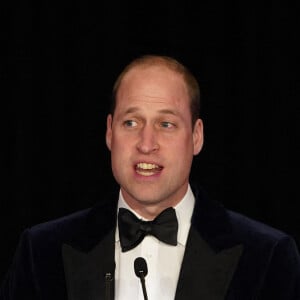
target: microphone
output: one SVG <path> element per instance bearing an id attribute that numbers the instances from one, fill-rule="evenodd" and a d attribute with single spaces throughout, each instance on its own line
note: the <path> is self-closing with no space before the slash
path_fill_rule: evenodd
<path id="1" fill-rule="evenodd" d="M 146 263 L 145 259 L 141 257 L 137 257 L 134 262 L 134 268 L 136 276 L 140 278 L 141 283 L 144 297 L 145 300 L 148 300 L 145 283 L 145 277 L 148 273 L 147 263 Z"/>

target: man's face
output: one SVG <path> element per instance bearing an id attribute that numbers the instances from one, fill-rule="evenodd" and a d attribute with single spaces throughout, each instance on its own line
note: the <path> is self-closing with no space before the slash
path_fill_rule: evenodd
<path id="1" fill-rule="evenodd" d="M 127 204 L 142 215 L 148 217 L 152 214 L 155 215 L 165 208 L 176 205 L 186 193 L 189 180 L 189 175 L 193 157 L 200 152 L 203 141 L 203 132 L 202 123 L 199 118 L 193 128 L 191 122 L 190 102 L 183 78 L 178 74 L 162 66 L 152 66 L 147 68 L 137 67 L 129 71 L 123 79 L 117 94 L 116 106 L 113 118 L 110 114 L 107 119 L 107 128 L 106 139 L 107 145 L 111 152 L 112 170 L 116 181 L 120 184 L 122 193 Z"/>

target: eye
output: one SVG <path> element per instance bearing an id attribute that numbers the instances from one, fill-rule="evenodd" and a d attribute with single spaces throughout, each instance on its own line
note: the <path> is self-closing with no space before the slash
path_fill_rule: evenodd
<path id="1" fill-rule="evenodd" d="M 175 126 L 176 125 L 172 123 L 167 121 L 163 121 L 162 123 L 161 121 L 161 127 L 166 128 L 174 128 Z"/>
<path id="2" fill-rule="evenodd" d="M 137 122 L 133 120 L 128 120 L 124 121 L 124 126 L 127 127 L 136 127 L 137 126 Z"/>

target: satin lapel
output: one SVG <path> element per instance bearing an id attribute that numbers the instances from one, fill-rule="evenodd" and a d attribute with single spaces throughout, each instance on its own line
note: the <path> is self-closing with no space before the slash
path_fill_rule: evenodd
<path id="1" fill-rule="evenodd" d="M 116 213 L 116 203 L 117 195 L 112 200 L 105 202 L 94 207 L 89 213 L 85 221 L 84 219 L 81 225 L 76 233 L 68 243 L 63 245 L 62 252 L 68 295 L 68 300 L 91 300 L 108 299 L 106 295 L 106 274 L 111 273 L 111 279 L 108 283 L 110 284 L 110 299 L 114 299 L 114 278 L 115 264 L 114 259 L 115 235 Z"/>
<path id="2" fill-rule="evenodd" d="M 217 253 L 205 242 L 194 228 L 191 228 L 185 254 L 183 261 L 176 293 L 176 300 L 197 299 L 206 300 L 221 300 L 225 299 L 226 293 L 231 280 L 242 252 L 243 246 L 239 245 L 221 251 Z"/>
<path id="3" fill-rule="evenodd" d="M 194 185 L 191 186 L 196 199 L 195 206 L 192 218 L 192 223 L 187 243 L 176 292 L 176 300 L 196 299 L 207 300 L 221 300 L 225 299 L 227 291 L 243 250 L 243 246 L 232 231 L 231 225 L 227 211 L 220 203 L 210 200 L 202 189 Z"/>
<path id="4" fill-rule="evenodd" d="M 65 272 L 68 295 L 68 300 L 87 300 L 105 299 L 106 288 L 105 281 L 106 274 L 110 273 L 113 279 L 114 269 L 114 232 L 111 232 L 95 247 L 90 252 L 86 253 L 77 250 L 68 245 L 64 244 L 62 250 Z M 111 295 L 112 293 L 111 299 L 113 299 L 113 286 L 111 286 Z"/>

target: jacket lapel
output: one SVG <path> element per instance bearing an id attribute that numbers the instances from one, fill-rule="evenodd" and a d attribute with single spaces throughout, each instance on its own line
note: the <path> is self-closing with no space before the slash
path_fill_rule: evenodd
<path id="1" fill-rule="evenodd" d="M 75 249 L 68 245 L 64 244 L 62 251 L 63 256 L 66 280 L 68 295 L 68 300 L 82 300 L 87 299 L 91 300 L 102 299 L 106 299 L 106 293 L 110 293 L 112 296 L 109 300 L 113 300 L 113 285 L 110 283 L 114 275 L 114 248 L 111 246 L 114 245 L 114 231 L 107 235 L 101 242 L 88 253 L 82 252 Z M 109 283 L 106 278 L 108 274 L 110 274 Z"/>
<path id="2" fill-rule="evenodd" d="M 243 251 L 243 247 L 240 242 L 235 240 L 231 228 L 228 216 L 226 211 L 220 204 L 209 201 L 203 191 L 192 188 L 196 198 L 195 208 L 192 219 L 192 223 L 187 243 L 176 292 L 176 300 L 194 299 L 211 300 L 221 300 L 225 299 L 227 291 L 241 255 Z"/>
<path id="3" fill-rule="evenodd" d="M 68 296 L 68 300 L 93 300 L 104 299 L 110 300 L 114 299 L 114 278 L 115 264 L 114 259 L 115 235 L 116 213 L 116 197 L 109 202 L 102 203 L 91 209 L 83 223 L 80 227 L 80 231 L 76 233 L 70 241 L 62 246 L 62 254 L 64 266 Z"/>
<path id="4" fill-rule="evenodd" d="M 176 300 L 194 299 L 209 300 L 224 300 L 230 282 L 233 275 L 242 251 L 242 246 L 240 245 L 221 251 L 217 253 L 204 241 L 196 230 L 192 228 L 189 235 L 189 241 L 187 245 L 176 293 Z"/>

